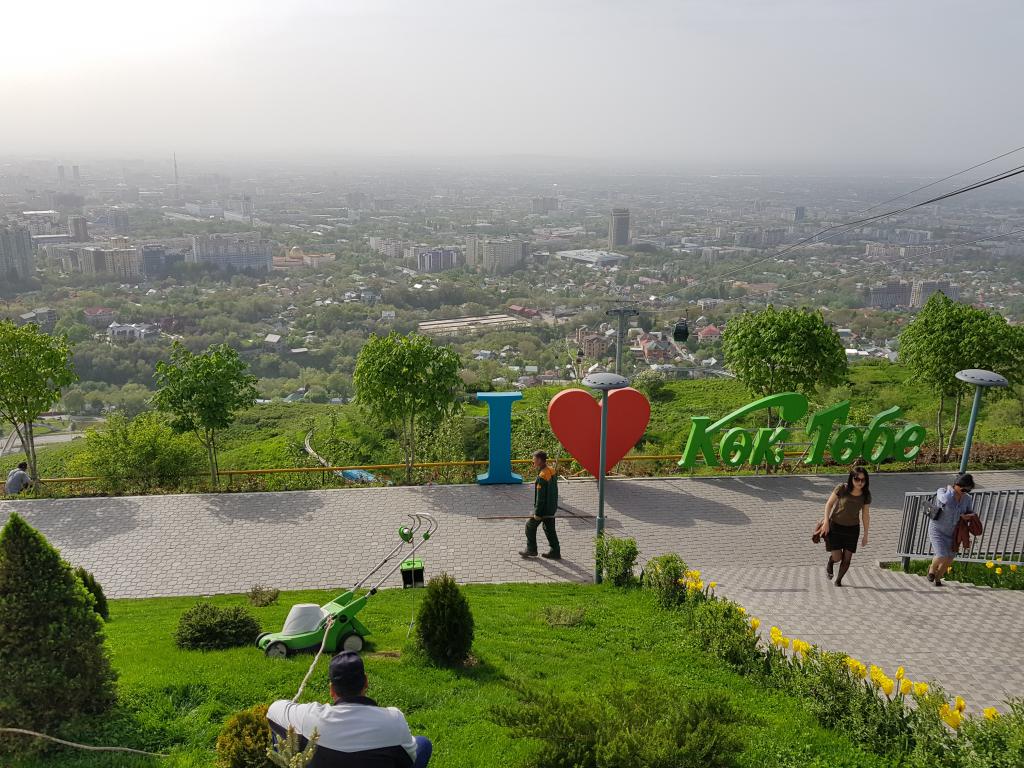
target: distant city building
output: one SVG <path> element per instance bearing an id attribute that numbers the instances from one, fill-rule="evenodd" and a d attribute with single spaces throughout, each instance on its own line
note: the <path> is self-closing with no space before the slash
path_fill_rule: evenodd
<path id="1" fill-rule="evenodd" d="M 797 206 L 794 210 L 794 216 L 793 218 L 794 222 L 803 222 L 806 218 L 806 208 L 803 206 Z"/>
<path id="2" fill-rule="evenodd" d="M 78 250 L 78 270 L 87 275 L 96 276 L 108 275 L 119 280 L 130 281 L 139 279 L 142 275 L 142 266 L 141 253 L 134 247 L 125 247 L 123 241 L 116 244 L 121 247 L 106 248 L 94 246 L 86 246 Z"/>
<path id="3" fill-rule="evenodd" d="M 145 244 L 140 247 L 141 255 L 141 267 L 144 276 L 150 279 L 165 276 L 177 264 L 184 262 L 185 254 L 179 249 L 170 248 L 162 244 Z"/>
<path id="4" fill-rule="evenodd" d="M 521 265 L 525 257 L 526 245 L 523 241 L 512 238 L 481 238 L 472 234 L 466 240 L 466 262 L 468 266 L 479 268 L 485 272 L 495 274 L 509 271 Z"/>
<path id="5" fill-rule="evenodd" d="M 346 202 L 349 207 L 357 210 L 361 210 L 367 207 L 368 198 L 365 193 L 356 191 L 357 192 L 350 192 L 346 194 Z"/>
<path id="6" fill-rule="evenodd" d="M 116 310 L 106 307 L 85 308 L 83 311 L 84 320 L 86 324 L 96 328 L 106 328 L 116 321 Z"/>
<path id="7" fill-rule="evenodd" d="M 767 228 L 761 231 L 761 240 L 760 245 L 765 248 L 776 247 L 784 242 L 787 231 L 783 228 Z"/>
<path id="8" fill-rule="evenodd" d="M 72 242 L 80 243 L 89 241 L 87 221 L 84 216 L 68 216 L 68 233 Z"/>
<path id="9" fill-rule="evenodd" d="M 616 247 L 627 246 L 630 244 L 630 213 L 629 209 L 623 208 L 614 208 L 610 214 L 609 225 L 608 246 L 611 251 Z"/>
<path id="10" fill-rule="evenodd" d="M 139 341 L 158 337 L 160 333 L 160 329 L 158 325 L 144 323 L 130 324 L 122 324 L 114 322 L 107 327 L 107 336 L 109 341 L 114 342 L 122 342 Z"/>
<path id="11" fill-rule="evenodd" d="M 590 359 L 600 359 L 605 356 L 612 343 L 607 337 L 599 333 L 590 333 L 583 336 L 580 340 L 580 347 L 584 357 Z"/>
<path id="12" fill-rule="evenodd" d="M 557 256 L 563 260 L 576 262 L 593 266 L 603 267 L 607 267 L 615 265 L 628 259 L 625 255 L 600 250 L 588 249 L 578 249 L 557 252 Z"/>
<path id="13" fill-rule="evenodd" d="M 533 214 L 545 214 L 559 210 L 559 202 L 557 197 L 537 197 L 532 199 L 531 204 L 531 209 Z"/>
<path id="14" fill-rule="evenodd" d="M 269 271 L 272 267 L 273 246 L 271 241 L 263 239 L 259 231 L 245 233 L 217 235 L 193 235 L 193 249 L 190 261 L 196 263 L 212 265 L 220 269 L 234 268 L 240 270 Z"/>
<path id="15" fill-rule="evenodd" d="M 419 254 L 431 250 L 431 246 L 425 244 L 407 245 L 403 250 L 403 257 L 407 260 L 414 262 L 418 260 Z"/>
<path id="16" fill-rule="evenodd" d="M 959 287 L 945 280 L 919 280 L 914 283 L 911 295 L 911 305 L 916 308 L 921 308 L 934 293 L 941 292 L 948 298 L 954 301 L 958 301 L 960 293 Z"/>
<path id="17" fill-rule="evenodd" d="M 49 333 L 54 330 L 58 317 L 56 310 L 46 307 L 36 309 L 20 315 L 19 320 L 19 325 L 26 325 L 32 323 L 36 324 L 41 332 Z"/>
<path id="18" fill-rule="evenodd" d="M 26 227 L 14 226 L 0 226 L 0 279 L 9 279 L 12 274 L 22 279 L 29 277 L 33 270 L 33 243 L 30 231 Z"/>
<path id="19" fill-rule="evenodd" d="M 437 336 L 460 336 L 495 330 L 505 330 L 529 325 L 528 321 L 505 314 L 491 314 L 493 315 L 463 317 L 444 320 L 425 321 L 418 324 L 418 331 L 422 334 Z"/>
<path id="20" fill-rule="evenodd" d="M 404 254 L 404 245 L 403 241 L 391 238 L 379 236 L 369 236 L 368 241 L 369 247 L 373 250 L 389 258 L 402 258 Z"/>
<path id="21" fill-rule="evenodd" d="M 421 272 L 430 273 L 439 272 L 455 268 L 458 264 L 458 251 L 453 248 L 435 248 L 420 252 L 417 256 L 417 270 Z"/>
<path id="22" fill-rule="evenodd" d="M 72 168 L 73 181 L 77 185 L 80 180 L 80 170 L 78 165 L 73 165 Z"/>
<path id="23" fill-rule="evenodd" d="M 865 304 L 870 307 L 884 308 L 907 307 L 911 306 L 913 283 L 896 280 L 890 280 L 880 285 L 870 286 L 867 290 L 865 298 Z"/>

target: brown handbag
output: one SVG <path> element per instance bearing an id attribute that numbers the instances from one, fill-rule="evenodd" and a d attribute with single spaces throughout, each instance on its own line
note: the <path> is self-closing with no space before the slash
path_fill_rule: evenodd
<path id="1" fill-rule="evenodd" d="M 824 520 L 818 522 L 812 535 L 811 538 L 812 543 L 817 544 L 821 542 L 822 538 L 822 531 Z"/>

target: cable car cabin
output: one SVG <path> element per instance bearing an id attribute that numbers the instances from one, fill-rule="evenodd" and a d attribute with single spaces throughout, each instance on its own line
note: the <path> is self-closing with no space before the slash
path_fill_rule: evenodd
<path id="1" fill-rule="evenodd" d="M 673 339 L 677 342 L 685 342 L 689 336 L 689 331 L 688 324 L 686 319 L 681 319 L 675 324 L 673 332 Z"/>

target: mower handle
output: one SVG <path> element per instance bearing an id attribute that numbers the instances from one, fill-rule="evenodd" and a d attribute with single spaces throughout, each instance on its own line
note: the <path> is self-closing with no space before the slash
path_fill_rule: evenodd
<path id="1" fill-rule="evenodd" d="M 399 528 L 400 543 L 373 568 L 368 572 L 364 578 L 354 585 L 353 590 L 360 589 L 366 582 L 401 550 L 407 543 L 411 543 L 416 533 L 425 525 L 427 529 L 422 535 L 421 541 L 413 547 L 412 553 L 438 529 L 438 524 L 433 515 L 429 513 L 416 512 L 407 514 L 412 520 L 411 527 L 403 526 Z M 370 592 L 374 592 L 402 563 L 398 563 Z"/>
<path id="2" fill-rule="evenodd" d="M 432 534 L 438 530 L 439 524 L 432 514 L 428 513 L 411 513 L 408 515 L 416 520 L 416 525 L 414 531 L 419 529 L 424 523 L 427 527 L 427 530 L 423 532 L 421 539 L 413 547 L 406 559 L 411 558 L 420 547 L 430 539 Z M 381 585 L 403 564 L 399 562 L 392 567 L 375 585 L 370 588 L 369 594 L 374 595 Z M 378 570 L 386 560 L 373 570 Z M 369 575 L 365 581 L 369 579 Z"/>

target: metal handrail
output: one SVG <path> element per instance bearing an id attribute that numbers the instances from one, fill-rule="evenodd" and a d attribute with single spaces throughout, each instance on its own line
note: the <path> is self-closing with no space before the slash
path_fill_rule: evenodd
<path id="1" fill-rule="evenodd" d="M 974 511 L 982 522 L 983 532 L 980 536 L 973 537 L 967 553 L 957 554 L 957 559 L 969 562 L 988 562 L 998 557 L 1006 564 L 1024 565 L 1024 488 L 989 491 L 977 491 L 972 494 Z M 898 543 L 898 552 L 904 571 L 909 571 L 911 557 L 930 557 L 934 554 L 928 536 L 928 527 L 931 521 L 924 514 L 924 508 L 934 493 L 906 493 Z"/>

